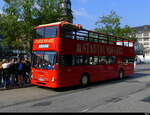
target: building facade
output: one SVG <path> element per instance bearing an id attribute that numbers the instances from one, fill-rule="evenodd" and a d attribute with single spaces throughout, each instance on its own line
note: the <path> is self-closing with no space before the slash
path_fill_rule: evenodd
<path id="1" fill-rule="evenodd" d="M 135 27 L 132 29 L 136 30 L 136 37 L 138 41 L 143 47 L 143 54 L 146 56 L 150 56 L 150 25 L 145 25 L 143 26 Z"/>

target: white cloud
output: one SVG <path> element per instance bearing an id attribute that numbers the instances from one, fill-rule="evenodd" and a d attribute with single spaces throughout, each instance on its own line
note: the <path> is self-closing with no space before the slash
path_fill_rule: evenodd
<path id="1" fill-rule="evenodd" d="M 91 20 L 95 20 L 95 16 L 94 16 L 87 12 L 88 11 L 84 8 L 79 8 L 81 9 L 75 9 L 77 10 L 73 9 L 73 15 L 76 16 L 86 17 L 86 18 Z"/>
<path id="2" fill-rule="evenodd" d="M 81 9 L 73 10 L 73 14 L 79 16 L 88 16 L 88 15 L 87 11 L 83 8 L 79 8 Z"/>
<path id="3" fill-rule="evenodd" d="M 85 17 L 88 19 L 93 20 L 95 20 L 94 16 L 87 12 L 88 11 L 84 8 L 79 8 L 81 9 L 75 9 L 77 10 L 73 9 L 73 12 L 74 16 L 78 16 Z"/>
<path id="4" fill-rule="evenodd" d="M 79 9 L 74 10 L 73 8 L 74 20 L 74 21 L 78 23 L 79 21 L 80 23 L 81 24 L 86 27 L 87 27 L 87 26 L 86 22 L 87 23 L 89 24 L 90 21 L 91 25 L 90 23 L 90 27 L 87 28 L 90 28 L 93 27 L 96 20 L 95 19 L 97 18 L 88 12 L 87 11 L 85 8 L 79 8 L 81 9 Z"/>
<path id="5" fill-rule="evenodd" d="M 89 20 L 93 20 L 91 21 L 95 20 L 95 16 L 94 16 L 91 14 L 87 12 L 85 8 L 79 8 L 81 9 L 73 10 L 74 17 L 75 16 L 79 16 L 87 18 Z"/>

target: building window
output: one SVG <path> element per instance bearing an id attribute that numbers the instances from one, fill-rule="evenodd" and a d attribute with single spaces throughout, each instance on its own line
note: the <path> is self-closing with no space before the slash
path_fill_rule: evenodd
<path id="1" fill-rule="evenodd" d="M 150 33 L 146 32 L 142 35 L 145 36 L 149 36 L 149 34 Z"/>
<path id="2" fill-rule="evenodd" d="M 144 41 L 149 41 L 149 38 L 144 38 Z"/>
<path id="3" fill-rule="evenodd" d="M 149 49 L 149 47 L 145 47 L 145 49 Z"/>
<path id="4" fill-rule="evenodd" d="M 139 38 L 138 41 L 143 41 L 143 39 L 141 38 Z"/>
<path id="5" fill-rule="evenodd" d="M 137 34 L 136 36 L 137 38 L 141 38 L 142 36 L 142 34 Z"/>
<path id="6" fill-rule="evenodd" d="M 149 43 L 147 42 L 145 42 L 144 45 L 149 45 Z"/>

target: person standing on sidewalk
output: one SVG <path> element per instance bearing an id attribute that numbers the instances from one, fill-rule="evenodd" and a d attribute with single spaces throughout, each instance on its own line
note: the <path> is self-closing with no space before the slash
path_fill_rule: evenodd
<path id="1" fill-rule="evenodd" d="M 3 69 L 2 65 L 2 61 L 0 61 L 0 87 L 2 87 L 2 75 L 3 77 L 2 73 Z"/>
<path id="2" fill-rule="evenodd" d="M 25 75 L 24 73 L 25 82 L 26 84 L 30 84 L 30 77 L 31 65 L 28 59 L 26 58 L 24 61 L 24 69 Z"/>
<path id="3" fill-rule="evenodd" d="M 10 64 L 8 60 L 4 59 L 3 62 L 2 66 L 3 70 L 3 83 L 4 81 L 3 85 L 4 83 L 4 88 L 9 88 L 10 83 L 10 79 L 9 70 Z"/>
<path id="4" fill-rule="evenodd" d="M 15 88 L 17 84 L 16 83 L 16 78 L 17 80 L 16 76 L 16 72 L 15 67 L 16 62 L 15 59 L 12 59 L 10 63 L 10 73 L 11 83 L 11 87 L 14 88 Z"/>
<path id="5" fill-rule="evenodd" d="M 23 71 L 24 66 L 23 68 L 24 64 L 23 64 L 21 59 L 20 58 L 17 64 L 16 63 L 17 76 L 18 83 L 19 87 L 23 87 L 24 85 Z"/>

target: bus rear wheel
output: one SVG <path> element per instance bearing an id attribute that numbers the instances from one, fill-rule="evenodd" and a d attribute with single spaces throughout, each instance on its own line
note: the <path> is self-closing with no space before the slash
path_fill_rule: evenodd
<path id="1" fill-rule="evenodd" d="M 85 74 L 81 76 L 81 78 L 80 82 L 83 87 L 88 85 L 89 81 L 89 79 L 88 75 Z"/>

